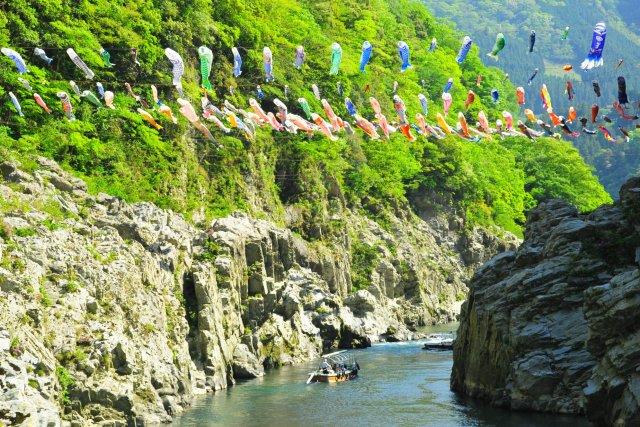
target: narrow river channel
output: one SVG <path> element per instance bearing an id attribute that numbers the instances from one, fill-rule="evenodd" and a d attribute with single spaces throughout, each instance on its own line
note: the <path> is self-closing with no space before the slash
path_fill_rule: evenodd
<path id="1" fill-rule="evenodd" d="M 472 400 L 462 398 L 449 390 L 449 380 L 452 364 L 452 353 L 448 351 L 428 351 L 422 349 L 422 340 L 408 342 L 375 344 L 371 348 L 353 351 L 362 370 L 357 380 L 336 384 L 305 384 L 309 372 L 316 368 L 318 361 L 268 371 L 263 378 L 242 382 L 226 390 L 197 399 L 184 415 L 176 419 L 172 425 L 177 427 L 196 426 L 416 426 L 453 427 L 469 426 L 522 427 L 585 427 L 590 425 L 582 418 L 540 414 L 511 412 L 494 408 Z M 453 330 L 456 326 L 446 325 L 425 330 L 429 332 Z"/>

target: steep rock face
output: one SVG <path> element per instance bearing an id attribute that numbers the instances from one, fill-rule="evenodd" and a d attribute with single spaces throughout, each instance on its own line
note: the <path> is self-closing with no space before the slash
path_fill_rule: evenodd
<path id="1" fill-rule="evenodd" d="M 414 338 L 410 327 L 454 319 L 472 265 L 462 260 L 454 232 L 440 219 L 431 224 L 408 214 L 392 218 L 386 227 L 346 209 L 334 221 L 344 226 L 336 232 L 337 242 L 306 241 L 285 228 L 238 213 L 198 229 L 181 216 L 148 203 L 129 203 L 105 194 L 89 195 L 85 184 L 45 158 L 38 158 L 39 169 L 28 174 L 9 161 L 0 163 L 0 415 L 2 424 L 70 424 L 143 425 L 165 422 L 188 405 L 193 395 L 228 387 L 238 379 L 260 377 L 266 368 L 308 360 L 329 349 L 370 346 L 372 341 Z M 359 290 L 352 287 L 355 273 L 366 286 Z"/>
<path id="2" fill-rule="evenodd" d="M 640 424 L 640 375 L 637 370 L 640 363 L 638 322 L 640 315 L 640 178 L 631 179 L 621 190 L 619 204 L 601 207 L 589 215 L 579 215 L 574 207 L 557 200 L 542 204 L 530 214 L 523 243 L 518 250 L 500 254 L 478 269 L 470 284 L 470 295 L 461 312 L 461 323 L 454 349 L 454 366 L 451 379 L 452 389 L 515 409 L 585 414 L 598 425 L 632 426 Z"/>

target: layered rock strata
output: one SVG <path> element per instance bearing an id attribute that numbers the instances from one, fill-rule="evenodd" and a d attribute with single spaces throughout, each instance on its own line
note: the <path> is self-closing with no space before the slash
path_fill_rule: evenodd
<path id="1" fill-rule="evenodd" d="M 451 380 L 452 389 L 514 409 L 583 414 L 599 426 L 640 426 L 640 205 L 640 178 L 633 178 L 621 188 L 619 202 L 611 206 L 604 206 L 587 215 L 580 215 L 573 206 L 557 200 L 542 204 L 529 215 L 523 244 L 516 250 L 500 254 L 478 269 L 470 284 L 470 295 L 461 312 L 461 323 L 454 349 L 454 365 Z"/>

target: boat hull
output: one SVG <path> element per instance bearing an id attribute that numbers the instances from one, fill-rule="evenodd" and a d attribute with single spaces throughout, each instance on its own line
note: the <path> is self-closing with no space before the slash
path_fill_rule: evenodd
<path id="1" fill-rule="evenodd" d="M 424 344 L 423 349 L 430 350 L 452 350 L 455 339 L 455 334 L 432 334 L 428 336 L 426 341 Z"/>
<path id="2" fill-rule="evenodd" d="M 358 373 L 352 372 L 346 372 L 342 374 L 332 373 L 317 373 L 312 376 L 309 382 L 335 383 L 348 381 L 356 377 Z"/>
<path id="3" fill-rule="evenodd" d="M 425 343 L 423 347 L 423 349 L 430 350 L 452 350 L 453 348 L 453 343 L 435 343 L 431 344 L 429 343 Z"/>

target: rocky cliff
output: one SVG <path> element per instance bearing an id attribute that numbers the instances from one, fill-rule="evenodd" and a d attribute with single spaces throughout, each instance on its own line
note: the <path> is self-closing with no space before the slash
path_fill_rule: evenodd
<path id="1" fill-rule="evenodd" d="M 143 425 L 165 421 L 188 405 L 194 394 L 225 388 L 239 379 L 263 375 L 264 368 L 311 359 L 332 348 L 369 346 L 375 340 L 413 338 L 411 327 L 453 319 L 466 292 L 465 282 L 474 264 L 491 253 L 471 254 L 484 243 L 496 251 L 505 245 L 483 232 L 465 232 L 461 220 L 445 220 L 443 215 L 429 214 L 429 223 L 405 210 L 384 226 L 348 210 L 332 219 L 339 240 L 307 242 L 284 227 L 238 213 L 198 228 L 180 216 L 147 203 L 128 203 L 105 194 L 90 195 L 84 182 L 64 172 L 57 164 L 40 157 L 30 174 L 8 160 L 0 165 L 0 423 L 22 425 Z"/>
<path id="2" fill-rule="evenodd" d="M 557 200 L 542 204 L 529 215 L 524 241 L 517 251 L 509 251 L 497 256 L 479 269 L 470 283 L 470 295 L 461 312 L 461 323 L 454 351 L 454 365 L 451 380 L 452 389 L 514 409 L 584 414 L 598 426 L 640 426 L 640 246 L 640 177 L 627 182 L 620 191 L 620 200 L 615 205 L 602 207 L 587 215 L 579 215 L 574 207 Z"/>

